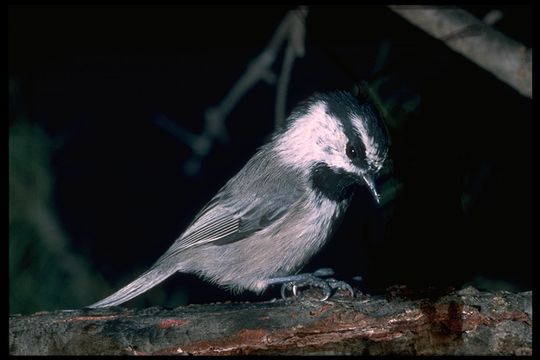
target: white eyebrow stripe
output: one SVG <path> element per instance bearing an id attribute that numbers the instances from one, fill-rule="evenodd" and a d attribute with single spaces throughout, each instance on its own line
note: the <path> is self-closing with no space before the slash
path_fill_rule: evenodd
<path id="1" fill-rule="evenodd" d="M 369 136 L 367 130 L 364 126 L 363 120 L 356 116 L 352 116 L 352 121 L 353 126 L 360 136 L 364 145 L 368 162 L 375 164 L 381 161 L 379 154 L 377 145 L 375 143 L 374 138 Z"/>

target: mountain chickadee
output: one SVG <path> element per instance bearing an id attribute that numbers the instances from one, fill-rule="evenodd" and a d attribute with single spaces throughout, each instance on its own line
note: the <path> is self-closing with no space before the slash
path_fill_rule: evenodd
<path id="1" fill-rule="evenodd" d="M 367 99 L 358 101 L 347 92 L 315 93 L 297 106 L 285 122 L 233 178 L 229 180 L 197 215 L 190 225 L 152 267 L 138 278 L 112 295 L 88 307 L 95 308 L 114 306 L 125 302 L 157 285 L 176 272 L 196 274 L 211 282 L 234 291 L 250 290 L 260 294 L 271 284 L 282 284 L 282 297 L 285 289 L 292 289 L 296 295 L 296 287 L 308 285 L 323 287 L 325 300 L 331 295 L 331 289 L 347 289 L 353 294 L 352 287 L 341 281 L 319 278 L 333 273 L 328 268 L 311 274 L 295 274 L 326 242 L 350 203 L 355 184 L 365 185 L 378 203 L 380 198 L 375 187 L 374 177 L 380 172 L 388 157 L 389 145 L 386 128 L 374 106 Z"/>

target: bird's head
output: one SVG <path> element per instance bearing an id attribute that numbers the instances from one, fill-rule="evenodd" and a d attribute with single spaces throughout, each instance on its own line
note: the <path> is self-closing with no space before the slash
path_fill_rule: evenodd
<path id="1" fill-rule="evenodd" d="M 332 92 L 330 93 L 316 93 L 296 107 L 292 112 L 283 128 L 275 137 L 276 150 L 281 158 L 287 165 L 303 171 L 310 179 L 314 189 L 330 199 L 339 201 L 349 196 L 354 184 L 365 185 L 379 204 L 380 196 L 375 186 L 375 179 L 389 159 L 389 139 L 386 127 L 374 105 L 366 97 L 359 101 L 347 92 Z"/>

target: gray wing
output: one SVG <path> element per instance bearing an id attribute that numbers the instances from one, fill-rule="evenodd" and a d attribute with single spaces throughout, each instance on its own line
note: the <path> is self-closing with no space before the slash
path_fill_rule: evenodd
<path id="1" fill-rule="evenodd" d="M 284 216 L 291 207 L 301 199 L 305 192 L 300 186 L 291 186 L 290 182 L 285 187 L 282 180 L 270 188 L 264 185 L 255 193 L 235 191 L 226 186 L 203 208 L 186 230 L 167 251 L 158 262 L 192 247 L 210 243 L 217 245 L 222 245 L 245 239 L 260 230 L 267 227 Z"/>

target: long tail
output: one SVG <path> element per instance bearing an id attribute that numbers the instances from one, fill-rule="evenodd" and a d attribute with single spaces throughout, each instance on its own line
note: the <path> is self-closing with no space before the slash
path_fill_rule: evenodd
<path id="1" fill-rule="evenodd" d="M 157 265 L 148 270 L 135 280 L 111 295 L 87 307 L 90 308 L 100 308 L 114 306 L 121 304 L 145 292 L 163 281 L 178 270 L 174 267 L 166 267 Z"/>

